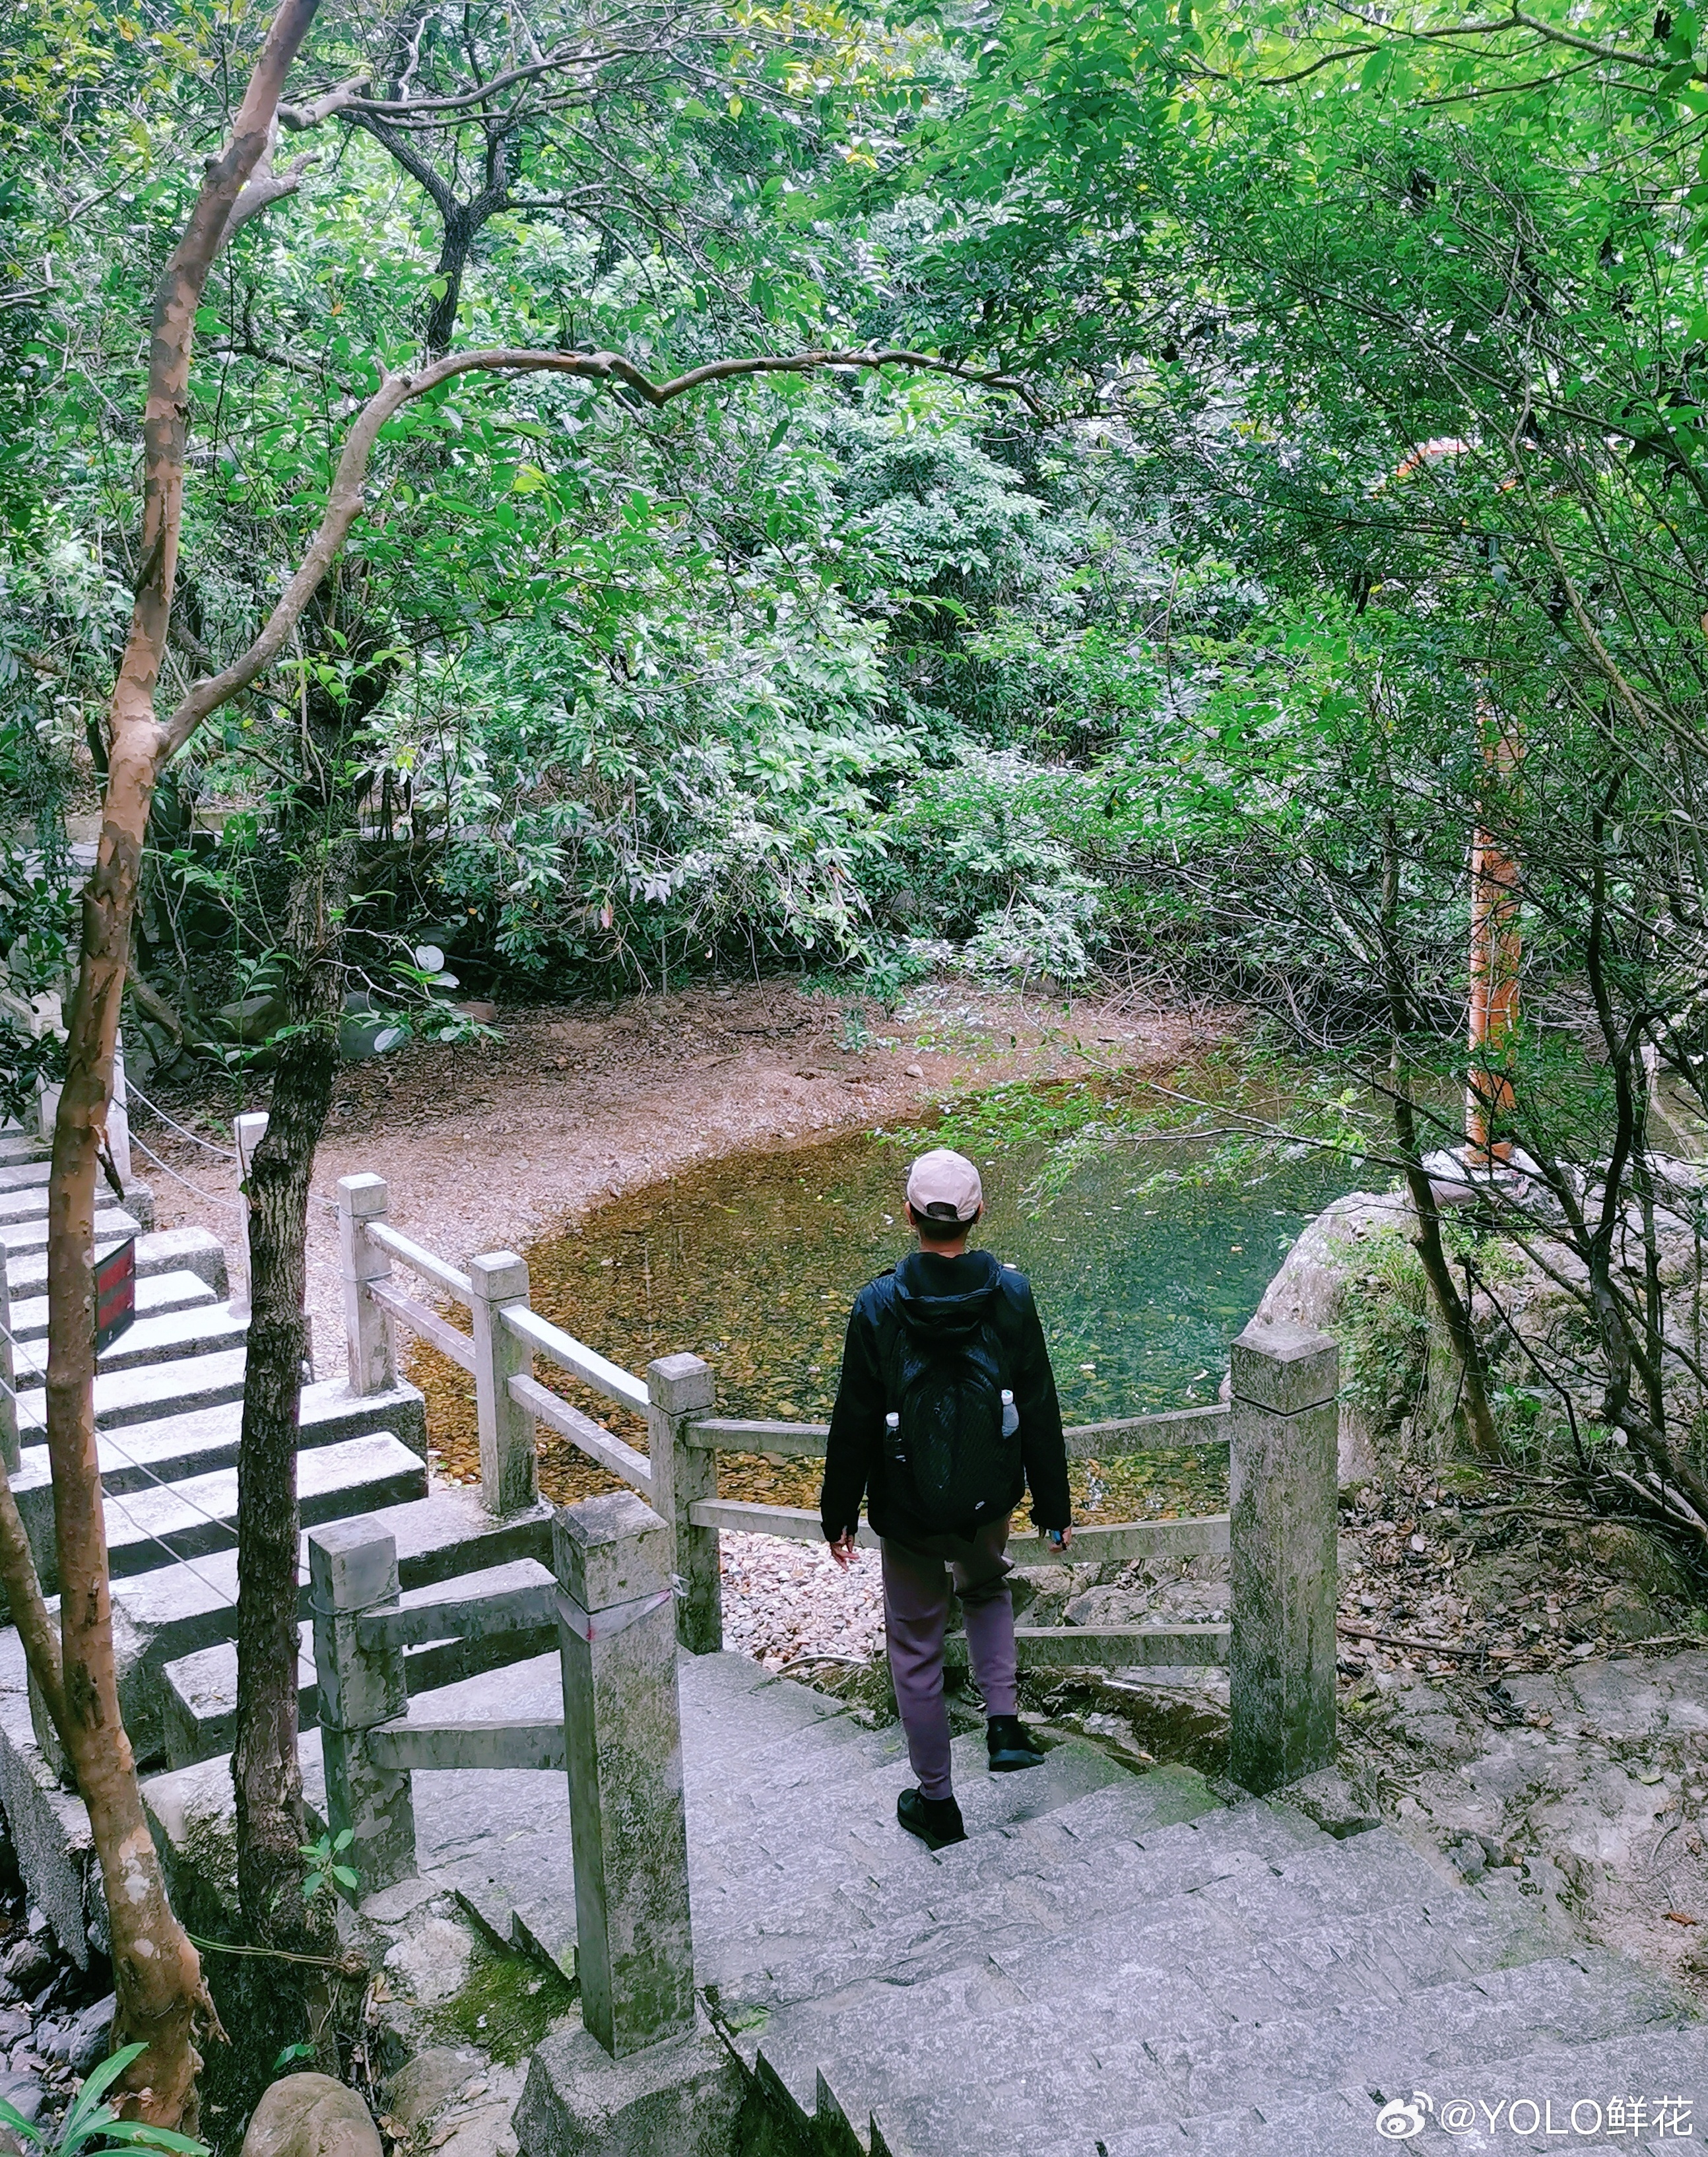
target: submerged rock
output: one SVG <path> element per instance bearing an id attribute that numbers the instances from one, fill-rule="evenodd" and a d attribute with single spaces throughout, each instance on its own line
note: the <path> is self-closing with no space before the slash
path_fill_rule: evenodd
<path id="1" fill-rule="evenodd" d="M 275 2082 L 264 2093 L 252 2117 L 242 2145 L 242 2157 L 383 2157 L 380 2134 L 359 2096 L 342 2083 L 319 2072 L 301 2072 Z"/>

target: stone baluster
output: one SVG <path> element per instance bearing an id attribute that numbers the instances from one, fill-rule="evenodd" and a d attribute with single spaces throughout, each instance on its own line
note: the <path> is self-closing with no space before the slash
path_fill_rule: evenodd
<path id="1" fill-rule="evenodd" d="M 1289 1325 L 1252 1324 L 1232 1345 L 1231 1382 L 1232 1716 L 1230 1773 L 1244 1788 L 1261 1795 L 1330 1764 L 1335 1749 L 1338 1392 L 1337 1350 L 1331 1337 Z"/>
<path id="2" fill-rule="evenodd" d="M 554 1569 L 557 1579 L 583 2025 L 613 2057 L 622 2058 L 694 2028 L 695 1996 L 672 1583 L 673 1540 L 668 1525 L 634 1492 L 623 1490 L 559 1511 L 554 1520 Z"/>
<path id="3" fill-rule="evenodd" d="M 111 1091 L 107 1119 L 108 1153 L 121 1187 L 128 1192 L 133 1176 L 128 1115 L 128 1096 L 122 1032 L 116 1035 L 113 1063 Z"/>
<path id="4" fill-rule="evenodd" d="M 391 1318 L 365 1291 L 368 1281 L 390 1278 L 391 1258 L 367 1233 L 370 1223 L 384 1218 L 388 1207 L 388 1187 L 384 1179 L 371 1173 L 341 1178 L 337 1185 L 341 1254 L 350 1389 L 363 1396 L 392 1390 L 396 1383 L 394 1333 Z"/>
<path id="5" fill-rule="evenodd" d="M 498 1518 L 532 1506 L 537 1497 L 536 1428 L 534 1416 L 512 1398 L 508 1386 L 511 1377 L 532 1375 L 532 1351 L 503 1323 L 500 1313 L 507 1306 L 528 1304 L 529 1285 L 527 1264 L 515 1254 L 506 1251 L 477 1255 L 468 1261 L 482 1501 L 486 1510 Z"/>
<path id="6" fill-rule="evenodd" d="M 689 1425 L 696 1418 L 710 1413 L 716 1397 L 711 1367 L 698 1356 L 684 1353 L 655 1360 L 647 1366 L 649 1443 L 654 1508 L 672 1528 L 681 1596 L 677 1617 L 677 1640 L 692 1653 L 714 1652 L 723 1646 L 719 1532 L 693 1525 L 690 1515 L 694 1502 L 717 1497 L 717 1455 L 713 1449 L 689 1444 Z"/>
<path id="7" fill-rule="evenodd" d="M 17 1473 L 20 1465 L 20 1442 L 16 1398 L 17 1373 L 11 1315 L 7 1248 L 0 1242 L 0 1464 L 8 1475 Z"/>
<path id="8" fill-rule="evenodd" d="M 358 1619 L 367 1612 L 399 1606 L 399 1584 L 395 1541 L 372 1516 L 358 1516 L 313 1527 L 307 1534 L 315 1657 L 328 1824 L 334 1839 L 348 1827 L 354 1839 L 341 1859 L 356 1871 L 363 1896 L 414 1875 L 416 1866 L 411 1779 L 408 1771 L 377 1768 L 368 1757 L 366 1732 L 405 1711 L 408 1703 L 402 1647 L 361 1642 Z"/>
<path id="9" fill-rule="evenodd" d="M 234 1117 L 232 1126 L 238 1166 L 239 1192 L 238 1217 L 238 1262 L 241 1274 L 241 1286 L 232 1300 L 234 1312 L 246 1316 L 252 1309 L 252 1273 L 250 1238 L 250 1205 L 247 1186 L 254 1156 L 267 1128 L 268 1116 L 265 1112 L 250 1112 Z"/>

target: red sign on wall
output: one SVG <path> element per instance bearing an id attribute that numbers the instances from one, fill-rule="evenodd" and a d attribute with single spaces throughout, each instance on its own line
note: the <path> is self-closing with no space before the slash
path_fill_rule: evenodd
<path id="1" fill-rule="evenodd" d="M 132 1237 L 95 1262 L 96 1354 L 101 1353 L 126 1331 L 135 1318 L 136 1246 Z"/>

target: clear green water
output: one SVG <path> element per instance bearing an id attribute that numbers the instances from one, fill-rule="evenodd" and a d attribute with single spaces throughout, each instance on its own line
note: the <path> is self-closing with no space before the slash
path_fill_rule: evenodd
<path id="1" fill-rule="evenodd" d="M 599 1209 L 575 1228 L 541 1239 L 527 1251 L 534 1307 L 618 1362 L 639 1372 L 654 1356 L 692 1350 L 713 1365 L 720 1413 L 821 1422 L 830 1415 L 848 1307 L 862 1284 L 911 1248 L 902 1223 L 902 1189 L 913 1147 L 867 1132 L 790 1151 L 724 1157 Z M 1354 1181 L 1351 1166 L 1316 1156 L 1240 1181 L 1142 1191 L 1181 1160 L 1178 1145 L 1111 1137 L 1086 1147 L 1049 1197 L 1024 1202 L 1047 1157 L 1038 1141 L 978 1150 L 988 1212 L 978 1240 L 1031 1276 L 1046 1327 L 1066 1419 L 1077 1423 L 1215 1399 L 1229 1348 L 1304 1222 Z M 1226 1459 L 1215 1449 L 1083 1468 L 1078 1500 L 1093 1511 L 1215 1502 Z M 425 1353 L 414 1367 L 429 1394 L 430 1421 L 449 1467 L 474 1469 L 474 1429 L 467 1380 L 444 1360 Z M 817 1474 L 808 1464 L 725 1459 L 720 1482 L 728 1494 L 810 1504 Z M 543 1447 L 542 1483 L 560 1501 L 609 1485 L 606 1477 L 564 1444 Z M 588 1397 L 581 1405 L 620 1428 L 610 1403 Z"/>
<path id="2" fill-rule="evenodd" d="M 821 1419 L 830 1410 L 846 1309 L 862 1284 L 911 1247 L 902 1222 L 901 1189 L 911 1149 L 863 1134 L 795 1151 L 727 1158 L 603 1210 L 571 1233 L 543 1240 L 528 1253 L 532 1276 L 563 1324 L 632 1368 L 654 1356 L 690 1349 L 714 1363 L 723 1413 Z M 1065 1411 L 1073 1421 L 1214 1398 L 1228 1349 L 1304 1222 L 1350 1183 L 1341 1163 L 1297 1162 L 1249 1183 L 1134 1193 L 1179 1155 L 1163 1144 L 1100 1142 L 1078 1158 L 1060 1189 L 1031 1210 L 1021 1202 L 1044 1159 L 1035 1144 L 980 1155 L 988 1214 L 977 1240 L 1031 1275 L 1047 1331 Z"/>

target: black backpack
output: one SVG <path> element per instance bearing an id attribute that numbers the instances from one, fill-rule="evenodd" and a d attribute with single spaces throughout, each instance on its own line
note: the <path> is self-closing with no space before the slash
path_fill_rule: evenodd
<path id="1" fill-rule="evenodd" d="M 893 1487 L 903 1507 L 929 1532 L 968 1534 L 1010 1505 L 1023 1479 L 1018 1418 L 1005 1402 L 1002 1349 L 989 1320 L 959 1337 L 934 1338 L 913 1331 L 904 1320 L 898 1326 L 893 1379 L 897 1407 L 886 1420 L 886 1453 Z"/>

